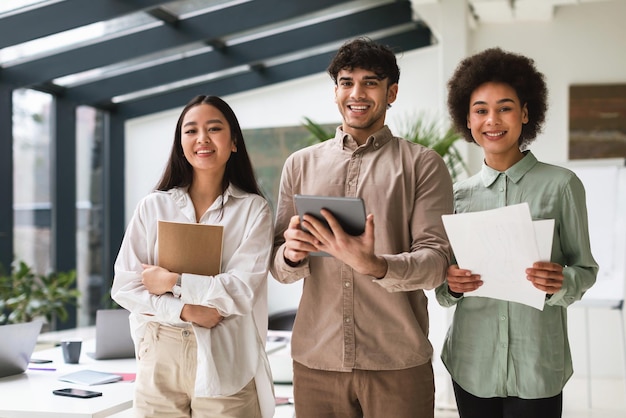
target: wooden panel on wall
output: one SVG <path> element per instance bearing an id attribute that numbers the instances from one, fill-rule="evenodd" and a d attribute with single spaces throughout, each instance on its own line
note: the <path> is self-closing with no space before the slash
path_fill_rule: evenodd
<path id="1" fill-rule="evenodd" d="M 616 158 L 621 157 L 626 158 L 626 84 L 605 84 L 603 85 L 576 85 L 570 86 L 569 128 L 569 159 L 608 158 Z"/>

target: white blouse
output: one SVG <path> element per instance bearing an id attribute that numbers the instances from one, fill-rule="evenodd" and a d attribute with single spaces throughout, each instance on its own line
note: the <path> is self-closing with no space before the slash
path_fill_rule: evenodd
<path id="1" fill-rule="evenodd" d="M 244 192 L 231 185 L 201 217 L 200 223 L 224 225 L 221 273 L 213 277 L 182 273 L 181 298 L 169 292 L 158 296 L 149 293 L 141 282 L 142 264 L 158 265 L 157 220 L 195 223 L 195 209 L 186 188 L 175 188 L 165 192 L 155 191 L 140 201 L 128 226 L 114 267 L 115 275 L 111 295 L 118 304 L 130 311 L 131 330 L 136 348 L 142 339 L 148 322 L 154 321 L 174 326 L 189 326 L 179 318 L 185 303 L 215 307 L 225 319 L 218 326 L 209 329 L 193 325 L 198 344 L 195 395 L 201 397 L 227 396 L 238 393 L 254 376 L 263 417 L 272 417 L 274 413 L 274 399 L 272 378 L 265 350 L 268 317 L 267 302 L 267 277 L 273 239 L 273 217 L 267 201 L 260 196 Z"/>

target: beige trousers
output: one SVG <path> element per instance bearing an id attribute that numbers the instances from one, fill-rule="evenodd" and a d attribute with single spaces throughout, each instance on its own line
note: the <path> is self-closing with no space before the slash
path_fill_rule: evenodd
<path id="1" fill-rule="evenodd" d="M 134 415 L 138 418 L 150 417 L 167 418 L 191 417 L 198 418 L 260 418 L 261 414 L 254 380 L 245 386 L 243 390 L 232 396 L 210 398 L 194 396 L 197 356 L 195 333 L 191 328 L 180 328 L 154 323 L 150 323 L 139 346 L 138 365 L 135 388 Z"/>

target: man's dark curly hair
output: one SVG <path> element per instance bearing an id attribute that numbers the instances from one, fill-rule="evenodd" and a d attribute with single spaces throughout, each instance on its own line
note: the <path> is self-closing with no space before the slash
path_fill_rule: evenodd
<path id="1" fill-rule="evenodd" d="M 470 98 L 475 89 L 487 82 L 499 82 L 508 84 L 516 91 L 522 106 L 526 103 L 528 111 L 528 123 L 523 124 L 521 134 L 518 142 L 521 149 L 531 143 L 542 130 L 547 110 L 547 102 L 548 92 L 544 77 L 536 68 L 533 60 L 522 55 L 504 51 L 499 48 L 491 48 L 466 58 L 461 61 L 448 83 L 448 110 L 454 127 L 464 138 L 468 142 L 475 142 L 467 125 L 467 120 L 470 104 Z"/>
<path id="2" fill-rule="evenodd" d="M 374 72 L 381 80 L 388 78 L 389 80 L 388 87 L 399 82 L 400 71 L 396 61 L 396 57 L 393 51 L 389 47 L 377 43 L 366 37 L 361 37 L 347 42 L 342 45 L 329 65 L 327 71 L 336 85 L 337 83 L 337 76 L 340 70 L 351 70 L 358 68 Z"/>

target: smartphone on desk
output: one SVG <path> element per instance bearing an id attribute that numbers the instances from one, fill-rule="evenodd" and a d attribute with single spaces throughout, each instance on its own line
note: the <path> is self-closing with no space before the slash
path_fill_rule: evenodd
<path id="1" fill-rule="evenodd" d="M 42 364 L 51 363 L 54 361 L 47 359 L 41 359 L 31 358 L 29 361 L 30 363 L 35 364 Z"/>
<path id="2" fill-rule="evenodd" d="M 92 391 L 74 388 L 65 388 L 63 389 L 59 389 L 53 390 L 53 394 L 61 396 L 65 396 L 79 398 L 91 398 L 95 397 L 102 396 L 102 392 Z"/>

